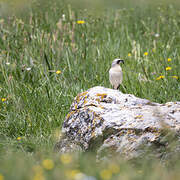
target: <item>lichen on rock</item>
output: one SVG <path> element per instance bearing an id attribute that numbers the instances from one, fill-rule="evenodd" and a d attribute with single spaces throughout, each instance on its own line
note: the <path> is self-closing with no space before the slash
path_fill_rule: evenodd
<path id="1" fill-rule="evenodd" d="M 142 155 L 144 152 L 143 147 L 153 147 L 157 154 L 161 154 L 160 150 L 168 148 L 168 143 L 161 142 L 163 138 L 162 133 L 163 129 L 168 129 L 169 131 L 173 131 L 177 138 L 179 137 L 180 131 L 180 102 L 169 102 L 165 104 L 158 104 L 145 99 L 142 99 L 130 94 L 124 94 L 119 91 L 97 86 L 77 95 L 72 104 L 64 122 L 62 129 L 63 136 L 56 145 L 56 149 L 60 152 L 87 151 L 95 151 L 98 157 L 102 157 L 106 151 L 109 154 L 116 153 L 121 155 L 128 159 Z"/>

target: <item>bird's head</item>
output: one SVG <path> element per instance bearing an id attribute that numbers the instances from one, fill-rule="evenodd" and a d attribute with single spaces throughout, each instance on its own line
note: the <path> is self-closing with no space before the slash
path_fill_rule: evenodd
<path id="1" fill-rule="evenodd" d="M 112 67 L 116 65 L 120 65 L 122 62 L 124 65 L 124 60 L 120 59 L 115 59 L 114 61 L 113 59 L 112 66 Z"/>

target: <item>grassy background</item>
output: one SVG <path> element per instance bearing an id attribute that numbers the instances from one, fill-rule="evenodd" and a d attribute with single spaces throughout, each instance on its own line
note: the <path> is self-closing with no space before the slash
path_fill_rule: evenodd
<path id="1" fill-rule="evenodd" d="M 77 156 L 68 155 L 62 161 L 58 155 L 53 153 L 53 147 L 57 139 L 64 119 L 75 96 L 91 87 L 99 85 L 110 88 L 108 77 L 108 71 L 113 59 L 119 57 L 125 60 L 123 68 L 125 89 L 121 89 L 124 93 L 128 93 L 157 102 L 162 103 L 169 101 L 180 101 L 180 86 L 179 82 L 180 72 L 180 7 L 178 1 L 161 1 L 157 2 L 151 1 L 111 1 L 100 0 L 95 3 L 79 0 L 78 4 L 73 1 L 50 0 L 52 1 L 39 0 L 29 1 L 21 0 L 12 1 L 0 1 L 0 8 L 0 114 L 0 179 L 76 179 L 80 178 L 115 179 L 121 178 L 144 179 L 168 179 L 178 179 L 180 176 L 178 171 L 179 163 L 172 162 L 173 166 L 167 166 L 163 167 L 155 161 L 146 160 L 139 162 L 132 163 L 114 160 L 112 164 L 98 164 L 98 168 L 94 168 L 94 156 L 89 154 Z M 77 20 L 84 20 L 85 24 L 78 24 Z M 46 162 L 47 166 L 42 163 L 47 159 L 51 160 Z M 171 70 L 166 70 L 167 66 L 171 68 Z M 60 74 L 56 73 L 60 69 Z M 86 158 L 90 159 L 88 163 Z M 112 169 L 116 169 L 115 173 Z"/>

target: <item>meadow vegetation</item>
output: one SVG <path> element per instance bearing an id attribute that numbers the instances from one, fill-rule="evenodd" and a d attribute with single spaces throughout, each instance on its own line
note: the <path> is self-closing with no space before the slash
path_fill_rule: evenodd
<path id="1" fill-rule="evenodd" d="M 62 124 L 73 100 L 77 94 L 95 86 L 102 86 L 111 88 L 108 78 L 108 71 L 113 59 L 119 57 L 125 60 L 123 67 L 124 75 L 123 87 L 121 91 L 143 98 L 160 103 L 171 101 L 180 101 L 180 5 L 178 1 L 168 2 L 160 1 L 160 3 L 148 1 L 115 1 L 110 4 L 108 1 L 99 1 L 95 4 L 80 0 L 78 4 L 64 0 L 37 0 L 27 1 L 23 0 L 7 1 L 0 1 L 0 180 L 7 179 L 32 179 L 36 180 L 49 179 L 61 179 L 92 180 L 101 179 L 105 180 L 114 179 L 180 179 L 180 162 L 177 155 L 165 164 L 156 159 L 143 159 L 127 162 L 119 157 L 112 159 L 110 163 L 95 162 L 95 158 L 92 153 L 75 155 L 66 154 L 61 156 L 53 152 L 54 145 L 58 138 Z"/>

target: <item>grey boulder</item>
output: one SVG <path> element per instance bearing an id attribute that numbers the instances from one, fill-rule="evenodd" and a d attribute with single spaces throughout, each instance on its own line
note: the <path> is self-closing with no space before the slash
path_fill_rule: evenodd
<path id="1" fill-rule="evenodd" d="M 119 91 L 98 86 L 90 89 L 82 93 L 78 94 L 71 106 L 70 111 L 67 115 L 63 125 L 59 142 L 56 144 L 55 149 L 62 153 L 81 151 L 79 152 L 94 151 L 99 159 L 116 154 L 120 155 L 128 159 L 139 157 L 144 154 L 147 150 L 151 150 L 157 157 L 163 157 L 167 156 L 167 151 L 169 151 L 170 141 L 176 140 L 176 142 L 180 142 L 180 102 L 170 102 L 163 104 L 153 103 L 148 100 L 139 98 L 129 94 L 124 94 Z M 180 151 L 179 143 L 176 143 L 176 146 L 173 151 Z M 168 152 L 173 153 L 175 152 Z"/>

